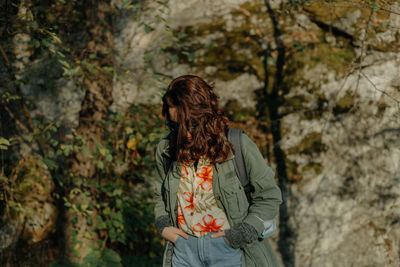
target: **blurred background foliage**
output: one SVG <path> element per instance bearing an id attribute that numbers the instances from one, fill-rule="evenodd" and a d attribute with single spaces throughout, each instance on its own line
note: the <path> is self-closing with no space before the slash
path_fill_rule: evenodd
<path id="1" fill-rule="evenodd" d="M 122 71 L 110 65 L 100 66 L 97 61 L 98 55 L 86 51 L 87 42 L 80 42 L 80 34 L 88 25 L 88 9 L 92 8 L 94 12 L 102 3 L 94 1 L 2 1 L 0 7 L 2 67 L 3 72 L 1 95 L 2 111 L 0 146 L 1 152 L 0 200 L 1 228 L 8 230 L 6 226 L 18 221 L 22 224 L 44 209 L 47 200 L 51 199 L 57 210 L 52 216 L 57 216 L 55 230 L 48 234 L 32 231 L 38 237 L 39 245 L 29 242 L 29 237 L 20 237 L 22 229 L 15 230 L 16 237 L 5 236 L 0 251 L 0 265 L 5 266 L 119 266 L 156 266 L 161 264 L 163 242 L 154 227 L 153 205 L 149 178 L 154 168 L 154 151 L 158 140 L 167 133 L 161 114 L 160 105 L 132 105 L 124 115 L 109 110 L 99 122 L 104 129 L 103 138 L 95 141 L 95 150 L 89 148 L 84 137 L 73 128 L 63 126 L 63 115 L 54 119 L 32 119 L 29 109 L 35 106 L 31 99 L 23 94 L 24 86 L 29 85 L 32 91 L 56 95 L 57 79 L 73 80 L 83 92 L 87 90 L 83 82 L 84 75 L 92 74 L 91 78 L 101 75 L 123 75 Z M 87 223 L 93 232 L 97 232 L 99 246 L 86 255 L 80 264 L 65 257 L 63 239 L 63 212 L 68 211 L 76 215 L 71 224 L 80 224 L 78 218 L 87 216 Z M 67 178 L 70 174 L 68 160 L 74 152 L 83 152 L 96 167 L 95 180 L 82 176 Z M 21 148 L 20 143 L 24 143 L 40 152 L 40 157 L 25 156 L 16 163 L 11 150 Z M 140 10 L 140 4 L 133 5 L 131 1 L 124 1 L 121 6 L 107 6 L 114 16 L 130 9 Z M 13 64 L 26 47 L 29 51 L 29 58 L 21 63 Z M 71 233 L 74 243 L 79 244 L 78 231 L 74 228 Z M 70 201 L 79 196 L 81 200 L 78 204 Z M 90 215 L 94 209 L 99 211 L 93 219 Z M 87 186 L 86 190 L 78 186 L 83 183 Z M 38 194 L 31 199 L 31 190 Z M 114 51 L 105 51 L 106 56 Z M 40 194 L 48 197 L 40 199 Z M 29 41 L 25 44 L 18 40 Z"/>

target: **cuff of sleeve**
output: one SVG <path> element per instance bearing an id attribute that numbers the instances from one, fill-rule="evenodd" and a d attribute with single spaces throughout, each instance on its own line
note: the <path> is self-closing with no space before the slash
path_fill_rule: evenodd
<path id="1" fill-rule="evenodd" d="M 232 228 L 227 230 L 225 230 L 225 234 L 228 241 L 233 248 L 238 248 L 243 247 L 243 246 L 256 240 L 258 237 L 257 233 L 255 228 L 247 223 L 242 222 L 237 224 Z"/>
<path id="2" fill-rule="evenodd" d="M 232 246 L 234 248 L 239 248 L 241 243 L 241 237 L 240 233 L 239 233 L 233 229 L 227 229 L 229 230 L 225 230 L 225 236 L 227 239 L 231 247 Z M 239 242 L 236 241 L 239 240 Z"/>
<path id="3" fill-rule="evenodd" d="M 164 215 L 157 217 L 155 220 L 155 225 L 157 229 L 159 234 L 161 235 L 162 232 L 165 227 L 169 226 L 173 225 L 172 224 L 168 215 Z"/>
<path id="4" fill-rule="evenodd" d="M 257 216 L 252 215 L 248 215 L 243 221 L 244 222 L 248 224 L 249 224 L 254 227 L 259 237 L 260 236 L 261 236 L 264 230 L 264 225 L 263 221 L 256 217 Z"/>

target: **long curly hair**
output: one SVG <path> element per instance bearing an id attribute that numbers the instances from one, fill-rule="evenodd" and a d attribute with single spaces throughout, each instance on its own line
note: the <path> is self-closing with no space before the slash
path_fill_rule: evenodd
<path id="1" fill-rule="evenodd" d="M 163 116 L 170 120 L 169 108 L 172 107 L 176 108 L 177 114 L 177 122 L 179 126 L 177 133 L 170 135 L 169 146 L 170 155 L 179 162 L 193 162 L 205 155 L 208 160 L 213 163 L 220 163 L 226 161 L 231 152 L 234 153 L 234 148 L 227 138 L 227 134 L 229 127 L 229 121 L 227 117 L 218 105 L 218 98 L 213 89 L 214 86 L 208 84 L 200 77 L 193 75 L 184 75 L 174 79 L 169 85 L 165 94 L 162 98 L 163 103 L 162 112 Z M 188 132 L 192 136 L 191 140 L 187 138 Z"/>

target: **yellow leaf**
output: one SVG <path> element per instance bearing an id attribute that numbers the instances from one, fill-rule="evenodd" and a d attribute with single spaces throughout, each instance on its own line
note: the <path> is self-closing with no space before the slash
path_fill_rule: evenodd
<path id="1" fill-rule="evenodd" d="M 55 34 L 51 34 L 52 37 L 56 42 L 61 43 L 62 43 L 61 39 Z"/>
<path id="2" fill-rule="evenodd" d="M 92 239 L 92 234 L 89 232 L 85 232 L 84 237 L 86 237 L 88 239 Z"/>
<path id="3" fill-rule="evenodd" d="M 101 155 L 105 156 L 106 154 L 106 149 L 102 147 L 102 148 L 99 149 L 99 151 L 101 154 Z"/>
<path id="4" fill-rule="evenodd" d="M 133 129 L 130 127 L 126 127 L 125 130 L 127 134 L 129 134 L 133 133 Z"/>
<path id="5" fill-rule="evenodd" d="M 137 143 L 136 139 L 133 138 L 131 139 L 127 142 L 127 148 L 132 150 L 136 150 Z"/>

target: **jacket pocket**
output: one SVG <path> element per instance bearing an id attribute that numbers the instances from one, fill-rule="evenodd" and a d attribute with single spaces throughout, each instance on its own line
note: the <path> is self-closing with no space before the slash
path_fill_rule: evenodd
<path id="1" fill-rule="evenodd" d="M 246 215 L 248 208 L 248 204 L 247 199 L 242 186 L 238 183 L 236 184 L 235 182 L 235 184 L 224 187 L 223 188 L 228 208 L 227 211 L 228 215 L 233 219 L 235 219 L 243 217 Z"/>

